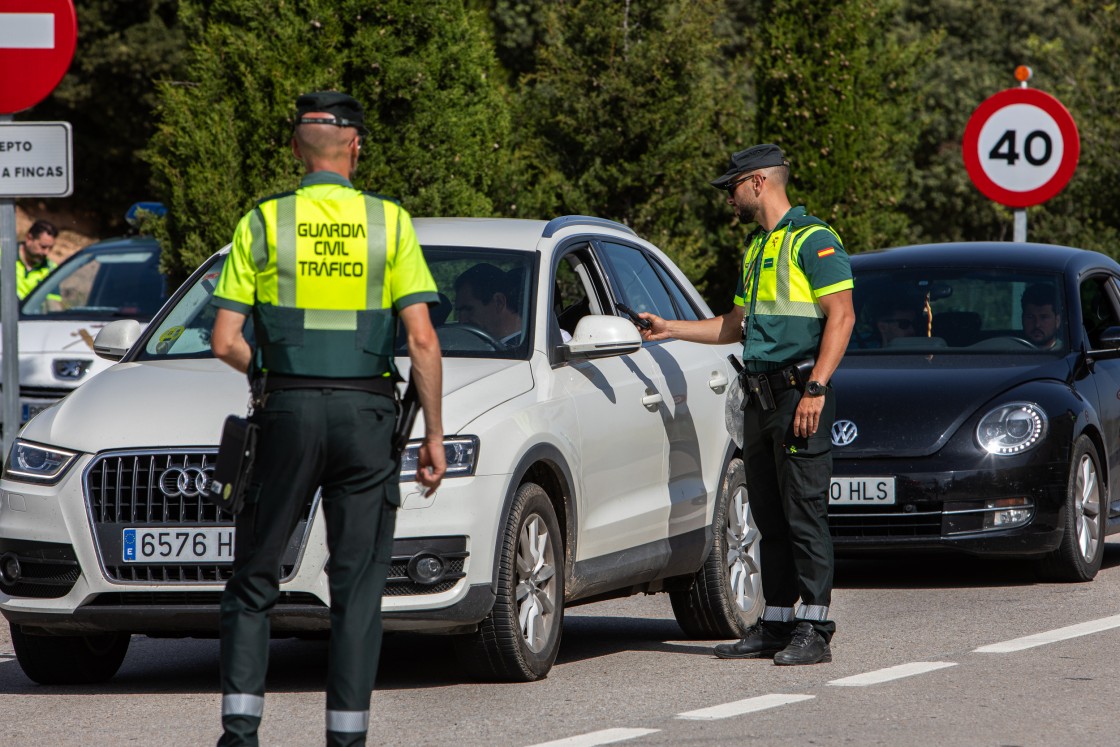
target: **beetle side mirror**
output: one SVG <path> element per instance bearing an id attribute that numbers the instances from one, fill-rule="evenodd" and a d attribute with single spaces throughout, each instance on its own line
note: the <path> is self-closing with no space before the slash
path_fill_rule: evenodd
<path id="1" fill-rule="evenodd" d="M 1101 348 L 1110 349 L 1120 349 L 1120 326 L 1113 326 L 1105 329 L 1099 336 L 1099 344 Z"/>
<path id="2" fill-rule="evenodd" d="M 138 339 L 143 329 L 139 322 L 129 319 L 112 321 L 102 328 L 94 338 L 94 353 L 102 358 L 113 361 L 119 361 Z"/>
<path id="3" fill-rule="evenodd" d="M 611 315 L 590 315 L 582 318 L 578 323 L 572 338 L 566 345 L 568 359 L 589 359 L 609 357 L 633 353 L 641 348 L 642 340 L 637 328 L 630 320 Z"/>

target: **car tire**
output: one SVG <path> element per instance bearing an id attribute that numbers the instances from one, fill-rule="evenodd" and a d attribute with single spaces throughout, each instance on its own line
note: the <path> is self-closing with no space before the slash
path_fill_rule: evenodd
<path id="1" fill-rule="evenodd" d="M 759 533 L 753 522 L 747 495 L 744 463 L 736 457 L 728 464 L 722 480 L 713 518 L 713 542 L 711 550 L 689 589 L 670 592 L 670 599 L 676 620 L 686 634 L 693 638 L 706 640 L 739 638 L 761 614 L 763 606 L 759 557 Z"/>
<path id="2" fill-rule="evenodd" d="M 1074 442 L 1066 501 L 1063 513 L 1063 534 L 1060 546 L 1040 561 L 1040 572 L 1048 580 L 1071 582 L 1083 582 L 1092 580 L 1100 569 L 1103 560 L 1106 525 L 1104 496 L 1106 488 L 1102 481 L 1099 459 L 1095 446 L 1087 436 L 1082 435 Z"/>
<path id="3" fill-rule="evenodd" d="M 34 681 L 43 685 L 60 685 L 93 684 L 107 681 L 117 673 L 126 655 L 131 637 L 128 633 L 114 633 L 58 636 L 54 635 L 34 635 L 26 633 L 20 625 L 10 624 L 11 636 L 17 659 L 25 674 Z"/>
<path id="4" fill-rule="evenodd" d="M 545 678 L 552 667 L 558 652 L 562 629 L 564 605 L 564 554 L 563 539 L 552 503 L 543 488 L 533 483 L 525 483 L 518 488 L 503 534 L 498 565 L 496 600 L 493 608 L 475 633 L 456 637 L 455 648 L 459 661 L 472 676 L 487 681 L 528 682 Z"/>

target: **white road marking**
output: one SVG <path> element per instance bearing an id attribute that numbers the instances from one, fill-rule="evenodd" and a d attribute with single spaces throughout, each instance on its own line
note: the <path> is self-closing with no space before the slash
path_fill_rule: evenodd
<path id="1" fill-rule="evenodd" d="M 1057 629 L 999 643 L 984 646 L 974 649 L 974 653 L 1006 653 L 1019 651 L 1043 645 L 1120 627 L 1120 615 L 1115 615 L 1110 617 Z"/>
<path id="2" fill-rule="evenodd" d="M 841 686 L 869 686 L 958 665 L 954 662 L 912 662 L 830 681 L 828 685 Z"/>
<path id="3" fill-rule="evenodd" d="M 625 728 L 613 728 L 594 732 L 531 746 L 532 747 L 595 747 L 599 745 L 611 744 L 632 739 L 650 734 L 657 733 L 659 729 Z"/>
<path id="4" fill-rule="evenodd" d="M 678 714 L 675 718 L 694 720 L 716 720 L 764 710 L 792 703 L 813 699 L 814 695 L 794 694 L 768 694 L 711 707 Z"/>
<path id="5" fill-rule="evenodd" d="M 51 49 L 55 48 L 54 29 L 55 15 L 51 13 L 0 13 L 0 48 L 21 49 Z"/>

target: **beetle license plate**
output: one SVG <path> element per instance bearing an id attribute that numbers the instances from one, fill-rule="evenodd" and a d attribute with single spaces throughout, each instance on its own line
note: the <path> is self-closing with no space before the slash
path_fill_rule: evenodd
<path id="1" fill-rule="evenodd" d="M 172 528 L 124 528 L 122 542 L 122 557 L 125 562 L 152 563 L 170 562 L 179 563 L 230 563 L 233 559 L 235 527 L 176 527 Z"/>
<path id="2" fill-rule="evenodd" d="M 895 477 L 833 477 L 830 488 L 829 505 L 895 505 L 896 501 L 895 492 Z"/>
<path id="3" fill-rule="evenodd" d="M 21 422 L 25 423 L 40 412 L 53 405 L 56 404 L 57 400 L 37 400 L 21 398 L 20 402 L 21 408 Z"/>

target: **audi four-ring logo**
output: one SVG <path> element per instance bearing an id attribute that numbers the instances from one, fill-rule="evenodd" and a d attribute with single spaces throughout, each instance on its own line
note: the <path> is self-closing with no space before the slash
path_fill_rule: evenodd
<path id="1" fill-rule="evenodd" d="M 850 444 L 858 437 L 858 429 L 854 422 L 847 420 L 839 420 L 833 423 L 831 431 L 831 438 L 833 446 L 845 446 Z"/>
<path id="2" fill-rule="evenodd" d="M 160 478 L 160 491 L 169 498 L 181 497 L 197 497 L 204 492 L 209 484 L 214 469 L 211 465 L 203 468 L 195 467 L 180 468 L 176 467 L 170 468 L 163 472 Z"/>

